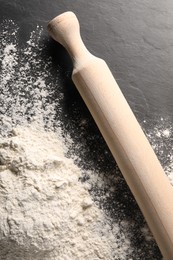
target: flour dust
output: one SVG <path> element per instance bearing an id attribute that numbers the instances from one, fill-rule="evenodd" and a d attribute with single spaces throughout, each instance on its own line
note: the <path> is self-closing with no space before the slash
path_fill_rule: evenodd
<path id="1" fill-rule="evenodd" d="M 56 123 L 54 119 L 56 115 L 56 111 L 60 109 L 59 104 L 63 93 L 55 93 L 55 86 L 59 86 L 59 70 L 56 71 L 57 77 L 50 81 L 51 76 L 51 58 L 47 57 L 41 58 L 44 46 L 40 39 L 43 29 L 37 26 L 36 30 L 32 32 L 30 38 L 27 42 L 24 48 L 19 47 L 18 32 L 19 28 L 15 25 L 13 21 L 5 21 L 2 25 L 3 30 L 0 33 L 1 48 L 0 57 L 1 63 L 0 86 L 1 86 L 0 93 L 0 128 L 1 134 L 9 134 L 12 129 L 12 127 L 18 124 L 24 124 L 29 121 L 40 120 L 44 122 L 44 126 L 48 129 L 52 129 Z"/>
<path id="2" fill-rule="evenodd" d="M 83 259 L 107 260 L 144 259 L 160 259 L 161 255 L 149 230 L 141 214 L 116 165 L 112 167 L 102 169 L 90 166 L 89 161 L 82 161 L 85 166 L 81 168 L 74 163 L 80 160 L 79 156 L 74 154 L 76 146 L 83 149 L 79 144 L 74 143 L 69 134 L 64 133 L 61 122 L 62 106 L 64 96 L 61 90 L 62 84 L 60 77 L 60 70 L 56 68 L 56 78 L 53 74 L 53 63 L 50 56 L 43 55 L 46 44 L 42 34 L 43 29 L 37 26 L 23 47 L 19 46 L 19 28 L 12 20 L 6 20 L 1 24 L 0 39 L 0 163 L 0 259 L 5 260 L 33 260 L 63 260 L 70 259 L 74 260 Z M 171 183 L 173 184 L 173 153 L 171 145 L 172 137 L 172 128 L 170 122 L 160 118 L 153 128 L 145 127 L 148 122 L 143 123 L 144 129 L 151 129 L 146 134 L 163 165 Z M 85 119 L 80 123 L 85 128 Z"/>

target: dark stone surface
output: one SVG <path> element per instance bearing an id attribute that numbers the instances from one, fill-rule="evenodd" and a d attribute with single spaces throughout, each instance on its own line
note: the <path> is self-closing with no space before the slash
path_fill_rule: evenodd
<path id="1" fill-rule="evenodd" d="M 48 21 L 62 12 L 70 10 L 75 12 L 79 19 L 81 26 L 81 33 L 85 43 L 90 51 L 94 54 L 104 59 L 110 67 L 122 91 L 140 123 L 145 119 L 152 121 L 159 117 L 167 117 L 172 118 L 173 106 L 172 98 L 173 94 L 173 18 L 173 1 L 169 0 L 165 1 L 137 0 L 133 0 L 129 1 L 125 0 L 105 0 L 95 1 L 77 0 L 73 1 L 69 0 L 54 0 L 50 1 L 46 0 L 35 1 L 13 0 L 0 0 L 0 21 L 7 19 L 13 19 L 18 25 L 20 29 L 20 45 L 28 39 L 30 33 L 37 24 L 44 26 L 45 41 L 47 44 L 46 54 L 53 57 L 54 66 L 60 66 L 62 70 L 62 78 L 65 87 L 63 91 L 65 95 L 64 103 L 62 105 L 63 111 L 67 118 L 62 116 L 63 126 L 66 131 L 71 131 L 71 135 L 77 143 L 83 140 L 87 140 L 88 147 L 82 156 L 90 160 L 97 168 L 103 169 L 109 165 L 111 170 L 114 166 L 114 162 L 109 152 L 103 155 L 102 151 L 107 149 L 104 142 L 97 129 L 90 115 L 78 93 L 70 80 L 70 73 L 72 69 L 72 64 L 65 50 L 59 45 L 52 41 L 48 40 L 46 28 Z M 119 202 L 124 201 L 125 205 L 121 210 L 128 217 L 135 218 L 139 215 L 138 228 L 142 220 L 140 214 L 133 213 L 133 209 L 136 205 L 130 194 L 124 181 L 122 179 L 119 191 Z M 151 259 L 150 255 L 156 255 L 152 259 L 162 259 L 156 245 L 149 249 L 153 250 L 153 254 L 148 255 L 148 252 L 139 253 L 136 248 L 135 259 Z M 86 119 L 88 123 L 87 128 L 82 137 L 75 134 L 76 131 L 80 131 L 82 117 Z M 137 244 L 141 244 L 139 247 L 142 251 L 142 242 L 138 236 L 134 242 L 137 249 L 138 248 Z M 120 195 L 124 189 L 131 199 L 128 200 Z M 102 156 L 104 160 L 99 160 L 99 156 Z M 147 125 L 144 125 L 145 130 L 147 131 Z M 128 207 L 129 200 L 132 206 Z M 109 208 L 109 202 L 107 204 Z"/>
<path id="2" fill-rule="evenodd" d="M 77 15 L 80 21 L 82 34 L 84 40 L 90 51 L 94 54 L 105 59 L 109 65 L 127 99 L 139 120 L 159 114 L 164 116 L 167 115 L 172 116 L 173 104 L 172 100 L 173 64 L 173 54 L 172 50 L 173 34 L 172 28 L 173 2 L 169 0 L 165 2 L 158 0 L 157 2 L 148 0 L 143 2 L 134 0 L 130 1 L 115 1 L 111 0 L 93 1 L 89 2 L 84 0 L 68 1 L 49 1 L 45 0 L 39 1 L 26 1 L 18 0 L 10 1 L 0 0 L 0 19 L 8 18 L 15 19 L 18 23 L 20 27 L 21 41 L 27 38 L 30 30 L 34 28 L 35 24 L 40 24 L 44 26 L 46 35 L 46 26 L 48 21 L 55 16 L 65 11 L 70 10 L 74 11 Z"/>

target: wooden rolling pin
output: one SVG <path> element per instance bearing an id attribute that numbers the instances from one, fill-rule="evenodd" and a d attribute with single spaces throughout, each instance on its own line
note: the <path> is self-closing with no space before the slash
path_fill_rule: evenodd
<path id="1" fill-rule="evenodd" d="M 173 260 L 173 189 L 146 137 L 143 132 L 114 78 L 104 60 L 93 56 L 86 48 L 81 38 L 79 24 L 78 20 L 74 13 L 70 12 L 66 12 L 58 16 L 48 23 L 48 31 L 53 38 L 65 47 L 73 60 L 74 68 L 72 76 L 73 81 L 85 102 L 97 124 L 119 167 L 139 206 L 154 236 L 165 259 Z"/>

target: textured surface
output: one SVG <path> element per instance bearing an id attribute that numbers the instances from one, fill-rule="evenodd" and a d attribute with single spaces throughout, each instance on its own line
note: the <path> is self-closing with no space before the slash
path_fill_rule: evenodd
<path id="1" fill-rule="evenodd" d="M 29 38 L 30 32 L 35 28 L 37 24 L 44 27 L 45 42 L 47 55 L 54 57 L 53 64 L 56 69 L 58 65 L 61 69 L 61 74 L 64 98 L 62 104 L 62 120 L 64 129 L 71 132 L 71 135 L 77 144 L 85 140 L 83 147 L 88 149 L 81 154 L 81 149 L 77 152 L 97 168 L 107 169 L 108 165 L 111 170 L 114 166 L 113 159 L 109 153 L 103 153 L 106 147 L 79 95 L 75 89 L 70 79 L 70 74 L 72 66 L 68 56 L 62 47 L 49 40 L 47 36 L 46 27 L 48 21 L 55 16 L 65 11 L 70 10 L 74 11 L 77 15 L 80 21 L 82 34 L 84 40 L 90 51 L 94 54 L 105 59 L 109 65 L 127 99 L 139 121 L 141 123 L 145 120 L 150 123 L 143 124 L 144 130 L 149 131 L 157 118 L 165 117 L 169 119 L 166 124 L 168 128 L 171 121 L 172 123 L 172 116 L 173 104 L 172 100 L 173 90 L 172 86 L 173 78 L 173 56 L 172 47 L 173 33 L 172 28 L 173 2 L 170 0 L 164 1 L 137 1 L 133 0 L 129 1 L 111 0 L 92 1 L 88 2 L 83 0 L 69 1 L 71 0 L 55 1 L 36 1 L 32 0 L 28 1 L 10 1 L 0 0 L 0 21 L 7 19 L 13 19 L 19 26 L 20 43 L 21 47 Z M 133 242 L 135 248 L 134 259 L 155 259 L 161 259 L 157 246 L 153 244 L 150 248 L 151 254 L 143 248 L 143 240 L 136 230 L 143 221 L 141 216 L 123 180 L 120 180 L 114 200 L 114 207 L 119 210 L 113 213 L 121 218 L 132 219 L 140 223 L 134 227 Z M 82 136 L 74 134 L 81 131 L 85 127 Z M 163 164 L 165 164 L 165 157 L 159 156 Z M 163 151 L 168 147 L 165 140 Z M 52 78 L 57 76 L 52 72 Z M 110 203 L 106 202 L 109 208 Z M 124 196 L 128 194 L 128 199 Z"/>
<path id="2" fill-rule="evenodd" d="M 82 35 L 89 49 L 95 54 L 105 59 L 109 64 L 123 91 L 136 114 L 142 120 L 147 114 L 150 118 L 150 113 L 171 115 L 173 107 L 172 98 L 172 75 L 173 65 L 172 42 L 173 38 L 172 25 L 173 4 L 171 0 L 164 1 L 145 1 L 143 2 L 134 0 L 130 1 L 116 1 L 110 0 L 94 1 L 88 3 L 84 0 L 80 1 L 53 1 L 49 2 L 45 0 L 41 1 L 8 1 L 1 0 L 1 19 L 8 18 L 14 19 L 20 24 L 21 38 L 21 42 L 27 37 L 30 30 L 35 27 L 35 24 L 40 24 L 46 27 L 48 20 L 64 11 L 71 10 L 75 12 L 79 18 L 82 30 Z"/>

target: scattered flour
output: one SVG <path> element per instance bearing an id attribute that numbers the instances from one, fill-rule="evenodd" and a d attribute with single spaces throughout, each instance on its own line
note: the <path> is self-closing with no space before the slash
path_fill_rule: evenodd
<path id="1" fill-rule="evenodd" d="M 121 231 L 118 223 L 112 223 L 102 210 L 97 206 L 88 191 L 91 187 L 89 183 L 80 182 L 83 172 L 74 162 L 72 158 L 67 158 L 68 147 L 73 143 L 68 135 L 64 136 L 58 116 L 61 112 L 60 102 L 64 95 L 57 88 L 60 84 L 57 70 L 56 77 L 52 81 L 51 58 L 47 57 L 42 58 L 42 52 L 44 47 L 40 41 L 42 30 L 39 26 L 32 33 L 24 48 L 18 47 L 18 29 L 13 21 L 4 21 L 0 37 L 1 50 L 0 55 L 1 64 L 0 83 L 0 198 L 1 207 L 0 212 L 0 259 L 5 260 L 42 259 L 49 260 L 54 259 L 58 260 L 73 259 L 125 259 L 132 251 L 128 237 Z M 8 33 L 13 30 L 13 34 Z"/>
<path id="2" fill-rule="evenodd" d="M 161 161 L 163 167 L 169 179 L 171 184 L 173 185 L 173 137 L 173 131 L 171 121 L 171 119 L 164 120 L 161 117 L 160 122 L 156 122 L 154 126 L 152 127 L 151 125 L 151 130 L 146 133 L 147 136 L 160 161 Z"/>
<path id="3" fill-rule="evenodd" d="M 73 142 L 69 135 L 64 133 L 61 126 L 62 103 L 64 95 L 61 89 L 60 71 L 52 67 L 52 60 L 49 55 L 43 57 L 46 48 L 42 34 L 42 30 L 39 26 L 33 31 L 24 47 L 19 47 L 18 26 L 12 21 L 8 20 L 1 23 L 0 40 L 0 169 L 0 259 L 5 260 L 43 260 L 67 260 L 90 259 L 94 260 L 101 259 L 107 260 L 146 259 L 161 259 L 160 253 L 155 242 L 118 169 L 114 164 L 112 168 L 108 159 L 109 167 L 103 170 L 91 167 L 85 162 L 90 171 L 79 168 L 74 162 L 75 156 L 70 156 L 69 149 L 80 145 Z M 159 122 L 149 128 L 144 121 L 144 129 L 151 129 L 146 133 L 171 182 L 173 185 L 173 154 L 171 145 L 172 135 L 171 121 L 166 122 L 161 118 Z M 81 130 L 86 129 L 87 119 L 81 119 Z M 109 157 L 106 150 L 103 159 Z"/>
<path id="4" fill-rule="evenodd" d="M 43 45 L 40 40 L 42 29 L 37 26 L 36 30 L 32 32 L 29 40 L 24 48 L 18 46 L 18 28 L 13 21 L 5 21 L 2 25 L 3 30 L 0 33 L 0 44 L 1 48 L 0 53 L 0 64 L 1 66 L 0 81 L 0 132 L 4 135 L 8 135 L 14 126 L 18 124 L 23 124 L 37 120 L 43 122 L 46 129 L 54 129 L 56 122 L 55 118 L 57 114 L 57 110 L 60 114 L 61 109 L 59 105 L 63 95 L 59 90 L 55 93 L 54 88 L 59 85 L 59 70 L 55 71 L 57 77 L 50 81 L 49 80 L 52 76 L 51 58 L 48 56 L 44 57 L 44 62 L 42 57 Z M 9 33 L 10 29 L 13 33 Z"/>

